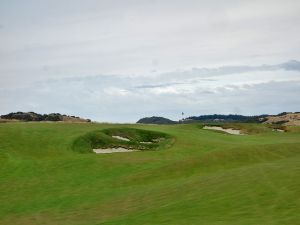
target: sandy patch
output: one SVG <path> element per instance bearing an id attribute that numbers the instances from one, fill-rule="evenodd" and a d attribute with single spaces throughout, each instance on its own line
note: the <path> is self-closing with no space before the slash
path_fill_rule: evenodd
<path id="1" fill-rule="evenodd" d="M 138 151 L 140 150 L 132 149 L 128 149 L 120 147 L 116 148 L 112 148 L 102 149 L 93 149 L 94 152 L 98 154 L 114 153 L 121 152 L 133 152 Z"/>
<path id="2" fill-rule="evenodd" d="M 266 117 L 267 121 L 263 122 L 266 123 L 270 124 L 275 123 L 281 123 L 285 125 L 292 126 L 300 126 L 300 114 L 299 112 L 297 113 L 287 113 L 283 115 L 270 116 Z"/>
<path id="3" fill-rule="evenodd" d="M 112 136 L 112 138 L 118 139 L 124 141 L 130 141 L 130 139 L 124 137 L 118 136 Z"/>
<path id="4" fill-rule="evenodd" d="M 240 130 L 229 128 L 224 128 L 216 126 L 204 126 L 203 129 L 212 130 L 216 130 L 225 132 L 230 134 L 237 135 L 243 135 Z"/>
<path id="5" fill-rule="evenodd" d="M 285 132 L 285 130 L 279 129 L 272 129 L 272 131 L 281 132 Z"/>
<path id="6" fill-rule="evenodd" d="M 153 144 L 153 142 L 139 142 L 142 144 Z"/>
<path id="7" fill-rule="evenodd" d="M 155 138 L 157 139 L 153 139 L 152 142 L 154 143 L 158 143 L 165 140 L 165 138 Z"/>

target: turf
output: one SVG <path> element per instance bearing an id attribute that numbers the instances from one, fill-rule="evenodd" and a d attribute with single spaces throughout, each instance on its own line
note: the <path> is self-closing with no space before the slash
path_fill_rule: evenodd
<path id="1" fill-rule="evenodd" d="M 53 224 L 57 225 L 64 224 L 147 225 L 161 224 L 182 225 L 190 224 L 235 225 L 245 224 L 254 225 L 295 225 L 300 223 L 300 128 L 290 127 L 286 133 L 274 132 L 271 128 L 256 124 L 234 124 L 250 135 L 237 136 L 201 129 L 201 125 L 197 124 L 160 126 L 156 125 L 130 125 L 47 123 L 0 123 L 0 224 Z M 157 150 L 126 153 L 103 154 L 83 153 L 74 150 L 74 143 L 84 149 L 89 146 L 75 142 L 79 138 L 97 131 L 110 131 L 121 127 L 125 130 L 131 128 L 160 132 L 172 137 L 172 145 Z"/>

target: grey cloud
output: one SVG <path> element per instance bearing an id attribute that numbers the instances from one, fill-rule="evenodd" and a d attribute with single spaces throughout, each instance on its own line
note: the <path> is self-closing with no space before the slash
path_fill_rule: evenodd
<path id="1" fill-rule="evenodd" d="M 291 60 L 289 61 L 278 65 L 278 67 L 286 70 L 295 71 L 300 71 L 300 62 L 296 60 Z"/>
<path id="2" fill-rule="evenodd" d="M 244 65 L 242 66 L 225 66 L 214 68 L 193 68 L 192 70 L 188 70 L 175 72 L 170 72 L 163 75 L 164 76 L 168 78 L 173 77 L 183 77 L 187 78 L 196 77 L 205 77 L 222 76 L 234 74 L 240 74 L 250 72 L 276 71 L 280 70 L 293 71 L 300 71 L 300 62 L 296 60 L 291 60 L 284 63 L 271 65 L 249 66 Z"/>
<path id="3" fill-rule="evenodd" d="M 169 0 L 161 1 L 139 0 L 117 1 L 75 0 L 71 3 L 65 0 L 23 1 L 0 1 L 0 23 L 5 26 L 0 35 L 0 114 L 16 110 L 44 112 L 59 112 L 78 115 L 102 121 L 134 121 L 142 116 L 163 115 L 177 119 L 177 114 L 184 110 L 189 114 L 238 112 L 247 114 L 265 112 L 276 113 L 282 105 L 284 111 L 293 109 L 298 105 L 300 68 L 300 25 L 300 2 L 295 0 L 275 1 L 266 0 L 256 1 L 230 0 L 226 1 Z M 286 62 L 287 59 L 297 59 Z"/>
<path id="4" fill-rule="evenodd" d="M 266 113 L 278 113 L 282 111 L 298 111 L 300 102 L 298 96 L 300 96 L 300 80 L 297 81 L 293 81 L 275 82 L 275 81 L 251 85 L 245 85 L 241 88 L 240 86 L 230 86 L 230 88 L 221 88 L 216 92 L 210 95 L 208 99 L 200 92 L 196 92 L 193 96 L 189 96 L 187 105 L 188 111 L 195 115 L 203 114 L 220 113 L 226 114 L 229 113 L 235 113 L 237 108 L 240 114 L 251 115 Z M 194 109 L 197 106 L 198 111 Z"/>
<path id="5" fill-rule="evenodd" d="M 214 68 L 194 68 L 190 70 L 181 71 L 177 71 L 160 74 L 154 77 L 143 77 L 142 79 L 136 78 L 136 82 L 143 83 L 135 86 L 133 88 L 142 89 L 147 89 L 168 87 L 189 84 L 194 84 L 204 82 L 215 82 L 219 80 L 215 78 L 221 76 L 232 75 L 236 74 L 242 76 L 243 76 L 243 73 L 256 72 L 265 72 L 280 71 L 282 70 L 287 71 L 291 71 L 300 72 L 300 62 L 296 60 L 291 60 L 286 62 L 278 64 L 271 65 L 249 66 L 225 66 Z M 127 80 L 131 83 L 135 83 L 131 80 Z M 123 80 L 126 84 L 126 79 L 123 78 Z M 118 78 L 122 80 L 123 77 Z M 213 79 L 207 77 L 214 77 Z"/>
<path id="6" fill-rule="evenodd" d="M 154 70 L 159 72 L 194 67 L 199 68 L 193 72 L 187 71 L 187 75 L 195 73 L 204 75 L 208 73 L 219 74 L 219 70 L 201 69 L 204 65 L 221 65 L 233 63 L 241 64 L 251 62 L 273 63 L 289 58 L 299 59 L 299 12 L 300 6 L 299 2 L 294 0 L 276 1 L 263 0 L 259 1 L 243 1 L 229 0 L 225 2 L 215 1 L 197 1 L 193 0 L 165 1 L 132 0 L 128 1 L 100 1 L 89 0 L 85 1 L 74 0 L 71 5 L 65 0 L 54 3 L 49 0 L 41 2 L 30 0 L 23 4 L 16 1 L 0 1 L 0 18 L 1 24 L 5 24 L 5 29 L 1 29 L 0 44 L 0 73 L 2 79 L 8 80 L 12 83 L 22 83 L 25 79 L 20 77 L 25 76 L 27 80 L 35 81 L 42 76 L 47 78 L 52 77 L 82 76 L 88 74 L 109 73 L 124 74 L 144 74 Z M 232 68 L 219 68 L 223 74 L 227 70 L 231 73 Z"/>
<path id="7" fill-rule="evenodd" d="M 185 84 L 182 82 L 169 82 L 171 83 L 167 83 L 153 84 L 148 84 L 136 86 L 133 88 L 142 89 L 148 89 L 152 88 L 165 87 L 176 85 Z"/>
<path id="8" fill-rule="evenodd" d="M 78 115 L 100 121 L 123 122 L 134 122 L 141 117 L 153 115 L 163 115 L 177 120 L 183 110 L 188 115 L 195 115 L 211 113 L 233 113 L 237 112 L 245 114 L 277 113 L 281 111 L 297 111 L 300 104 L 298 96 L 300 96 L 300 77 L 298 72 L 298 76 L 292 76 L 286 81 L 272 81 L 274 77 L 252 83 L 255 79 L 249 80 L 239 83 L 235 83 L 230 80 L 226 82 L 226 76 L 221 76 L 217 79 L 205 81 L 197 80 L 188 81 L 184 78 L 176 81 L 162 82 L 164 74 L 153 77 L 131 77 L 119 75 L 103 75 L 57 79 L 52 79 L 45 82 L 37 82 L 23 88 L 0 88 L 0 95 L 1 113 L 7 113 L 11 111 L 35 111 L 43 113 L 58 112 Z M 287 70 L 283 73 L 286 80 L 294 71 Z M 244 74 L 238 74 L 233 81 L 237 80 Z M 262 71 L 259 76 L 265 76 Z M 218 79 L 223 79 L 221 83 Z"/>

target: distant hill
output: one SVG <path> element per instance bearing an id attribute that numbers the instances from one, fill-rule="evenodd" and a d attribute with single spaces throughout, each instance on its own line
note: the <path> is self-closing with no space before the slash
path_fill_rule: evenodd
<path id="1" fill-rule="evenodd" d="M 141 119 L 137 121 L 137 123 L 146 124 L 175 124 L 178 122 L 162 117 L 158 117 L 155 116 L 151 117 L 146 117 Z"/>
<path id="2" fill-rule="evenodd" d="M 263 122 L 268 115 L 250 116 L 239 115 L 233 114 L 226 115 L 220 114 L 213 114 L 211 115 L 207 115 L 195 116 L 189 117 L 183 120 L 183 122 L 188 121 L 211 122 Z"/>
<path id="3" fill-rule="evenodd" d="M 300 112 L 294 112 L 296 113 L 288 112 L 284 112 L 276 115 L 270 115 L 266 114 L 254 116 L 248 116 L 231 114 L 227 115 L 218 114 L 208 115 L 195 116 L 189 117 L 183 120 L 182 123 L 201 122 L 241 122 L 248 123 L 248 122 L 272 124 L 285 125 L 293 125 L 300 126 Z"/>
<path id="4" fill-rule="evenodd" d="M 266 117 L 264 123 L 269 124 L 274 124 L 291 125 L 300 126 L 300 112 L 294 112 L 296 113 L 288 112 L 284 112 L 277 115 L 271 115 Z"/>
<path id="5" fill-rule="evenodd" d="M 4 122 L 15 121 L 55 121 L 74 122 L 90 122 L 92 121 L 88 119 L 84 119 L 79 117 L 67 115 L 56 113 L 44 114 L 40 114 L 33 112 L 13 112 L 5 115 L 1 115 L 1 119 L 0 121 Z"/>

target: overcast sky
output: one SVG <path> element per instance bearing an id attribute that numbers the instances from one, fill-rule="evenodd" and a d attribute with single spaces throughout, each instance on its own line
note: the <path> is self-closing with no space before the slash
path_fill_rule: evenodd
<path id="1" fill-rule="evenodd" d="M 0 115 L 15 111 L 34 111 L 40 113 L 56 112 L 81 116 L 92 120 L 112 122 L 134 122 L 144 116 L 163 116 L 178 120 L 183 110 L 187 116 L 217 113 L 235 113 L 247 115 L 269 113 L 273 114 L 285 111 L 300 111 L 300 0 L 229 0 L 223 1 L 213 0 L 50 0 L 0 0 Z"/>

